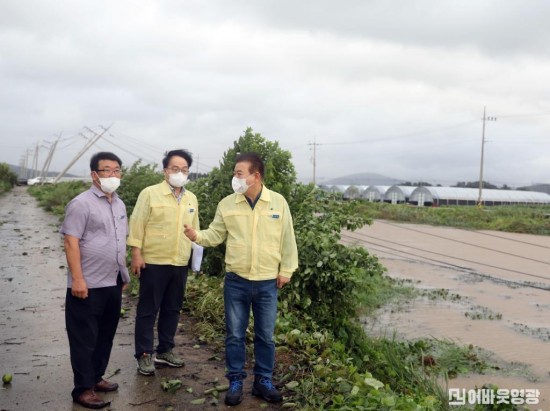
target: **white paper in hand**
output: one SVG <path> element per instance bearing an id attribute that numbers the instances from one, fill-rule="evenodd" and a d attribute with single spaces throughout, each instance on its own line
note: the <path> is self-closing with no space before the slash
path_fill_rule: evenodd
<path id="1" fill-rule="evenodd" d="M 192 245 L 192 251 L 193 249 L 191 264 L 191 270 L 194 272 L 200 272 L 201 265 L 203 254 L 203 247 L 193 242 Z"/>

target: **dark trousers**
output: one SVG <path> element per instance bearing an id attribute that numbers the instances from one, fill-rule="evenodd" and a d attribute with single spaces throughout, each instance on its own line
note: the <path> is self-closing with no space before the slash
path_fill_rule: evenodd
<path id="1" fill-rule="evenodd" d="M 135 357 L 140 358 L 144 353 L 153 354 L 154 336 L 154 326 L 158 313 L 158 322 L 157 326 L 158 338 L 157 353 L 164 353 L 172 350 L 175 345 L 174 338 L 176 332 L 183 303 L 188 271 L 188 266 L 157 265 L 147 264 L 146 268 L 141 270 L 140 279 L 140 292 L 136 315 L 135 334 Z"/>
<path id="2" fill-rule="evenodd" d="M 71 363 L 74 376 L 74 388 L 71 395 L 76 399 L 84 391 L 91 388 L 102 379 L 108 364 L 114 339 L 120 316 L 122 289 L 122 282 L 119 274 L 117 286 L 88 289 L 88 298 L 82 299 L 72 296 L 71 289 L 67 289 L 65 311 L 66 326 L 69 342 Z"/>

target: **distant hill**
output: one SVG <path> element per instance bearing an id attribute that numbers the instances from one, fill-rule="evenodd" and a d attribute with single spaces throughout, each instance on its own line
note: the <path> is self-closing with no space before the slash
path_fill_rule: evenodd
<path id="1" fill-rule="evenodd" d="M 365 173 L 358 173 L 332 179 L 320 182 L 318 184 L 325 185 L 366 185 L 364 186 L 373 185 L 385 185 L 390 186 L 396 184 L 401 184 L 405 180 L 401 180 L 381 175 L 380 174 L 364 172 Z"/>

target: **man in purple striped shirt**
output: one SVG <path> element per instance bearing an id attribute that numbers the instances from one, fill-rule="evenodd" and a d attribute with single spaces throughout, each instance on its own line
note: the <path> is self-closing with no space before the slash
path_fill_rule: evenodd
<path id="1" fill-rule="evenodd" d="M 115 192 L 120 183 L 121 173 L 121 160 L 115 154 L 108 152 L 101 152 L 94 155 L 90 160 L 91 175 L 93 183 L 90 189 L 77 196 L 68 203 L 65 210 L 65 217 L 60 231 L 64 236 L 64 245 L 69 268 L 65 310 L 66 327 L 69 341 L 71 361 L 74 377 L 73 400 L 85 407 L 95 409 L 106 407 L 111 403 L 106 402 L 95 393 L 118 390 L 118 384 L 104 380 L 103 376 L 107 367 L 120 315 L 122 290 L 130 280 L 126 264 L 126 240 L 128 228 L 126 209 L 124 204 Z"/>

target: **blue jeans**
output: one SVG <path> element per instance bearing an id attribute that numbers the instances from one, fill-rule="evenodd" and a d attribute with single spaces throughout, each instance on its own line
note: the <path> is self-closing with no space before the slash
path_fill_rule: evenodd
<path id="1" fill-rule="evenodd" d="M 273 339 L 277 310 L 277 300 L 278 290 L 276 286 L 276 280 L 250 281 L 243 278 L 232 272 L 228 272 L 225 277 L 224 290 L 224 302 L 226 322 L 226 337 L 225 341 L 227 378 L 231 380 L 237 378 L 244 378 L 248 375 L 244 370 L 246 355 L 246 331 L 249 321 L 251 306 L 254 317 L 254 354 L 255 360 L 254 375 L 272 378 L 275 355 L 275 345 Z"/>

